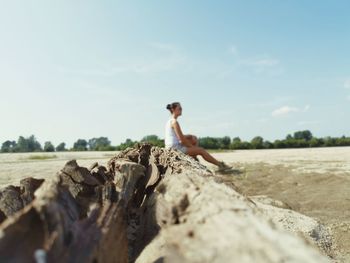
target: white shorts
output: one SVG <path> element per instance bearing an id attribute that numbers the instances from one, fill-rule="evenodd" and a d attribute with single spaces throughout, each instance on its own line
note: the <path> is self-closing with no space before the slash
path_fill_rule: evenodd
<path id="1" fill-rule="evenodd" d="M 183 144 L 178 144 L 174 145 L 166 148 L 171 148 L 176 149 L 186 154 L 188 149 L 187 147 L 182 145 Z"/>

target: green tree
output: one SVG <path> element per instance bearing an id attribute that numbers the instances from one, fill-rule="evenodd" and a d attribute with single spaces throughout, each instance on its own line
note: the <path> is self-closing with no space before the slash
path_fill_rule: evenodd
<path id="1" fill-rule="evenodd" d="M 294 137 L 288 136 L 287 136 L 285 140 L 282 140 L 284 144 L 284 148 L 297 148 L 298 143 L 297 141 L 299 140 L 292 138 Z"/>
<path id="2" fill-rule="evenodd" d="M 6 153 L 13 152 L 15 149 L 16 145 L 16 141 L 10 141 L 9 140 L 5 141 L 2 145 L 1 150 L 1 152 L 8 152 Z"/>
<path id="3" fill-rule="evenodd" d="M 274 144 L 269 141 L 264 141 L 263 144 L 263 148 L 268 149 L 273 149 L 274 148 Z"/>
<path id="4" fill-rule="evenodd" d="M 276 149 L 282 148 L 286 148 L 286 144 L 285 141 L 281 140 L 275 140 L 274 143 L 274 148 L 278 148 Z"/>
<path id="5" fill-rule="evenodd" d="M 82 139 L 78 139 L 73 145 L 73 150 L 76 151 L 87 151 L 87 146 L 88 144 L 86 140 Z"/>
<path id="6" fill-rule="evenodd" d="M 219 143 L 219 147 L 222 149 L 228 149 L 230 148 L 231 138 L 229 136 L 225 136 L 222 138 L 220 138 Z"/>
<path id="7" fill-rule="evenodd" d="M 162 147 L 164 147 L 164 140 L 160 139 L 157 135 L 148 135 L 144 137 L 141 140 L 141 142 L 147 142 L 155 146 Z"/>
<path id="8" fill-rule="evenodd" d="M 97 138 L 94 138 L 90 139 L 88 143 L 89 147 L 89 150 L 98 151 L 104 150 L 108 148 L 111 144 L 110 140 L 106 137 L 101 137 Z"/>
<path id="9" fill-rule="evenodd" d="M 240 146 L 240 149 L 251 149 L 252 147 L 250 143 L 246 141 L 243 141 Z"/>
<path id="10" fill-rule="evenodd" d="M 319 139 L 314 137 L 310 140 L 309 145 L 311 147 L 320 147 L 322 145 L 322 141 Z"/>
<path id="11" fill-rule="evenodd" d="M 114 146 L 111 145 L 107 146 L 99 148 L 99 151 L 116 151 L 117 150 L 117 146 Z"/>
<path id="12" fill-rule="evenodd" d="M 27 138 L 25 138 L 22 136 L 19 137 L 17 143 L 17 144 L 14 150 L 16 152 L 33 152 L 42 151 L 42 149 L 41 145 L 36 139 L 34 135 L 32 135 Z"/>
<path id="13" fill-rule="evenodd" d="M 251 147 L 255 149 L 262 149 L 263 147 L 263 142 L 264 142 L 262 137 L 261 136 L 258 136 L 254 137 L 251 141 Z"/>
<path id="14" fill-rule="evenodd" d="M 241 144 L 242 142 L 240 138 L 238 137 L 234 137 L 232 140 L 231 145 L 230 143 L 230 148 L 233 149 L 241 149 Z"/>
<path id="15" fill-rule="evenodd" d="M 324 138 L 324 142 L 323 146 L 328 147 L 330 147 L 335 146 L 336 143 L 336 139 L 329 136 Z"/>
<path id="16" fill-rule="evenodd" d="M 218 149 L 220 148 L 220 144 L 218 139 L 217 138 L 209 137 L 201 137 L 203 138 L 199 138 L 198 143 L 199 141 L 199 146 L 200 146 L 206 149 Z"/>
<path id="17" fill-rule="evenodd" d="M 67 149 L 65 147 L 66 144 L 63 142 L 59 144 L 56 148 L 56 150 L 57 152 L 62 151 L 66 151 Z"/>
<path id="18" fill-rule="evenodd" d="M 310 146 L 310 141 L 308 141 L 304 139 L 299 139 L 301 140 L 296 140 L 296 147 L 299 148 L 305 148 Z"/>
<path id="19" fill-rule="evenodd" d="M 136 141 L 132 141 L 132 140 L 128 138 L 125 142 L 120 144 L 121 145 L 116 146 L 116 150 L 124 150 L 130 147 L 132 147 L 138 142 Z"/>
<path id="20" fill-rule="evenodd" d="M 300 140 L 301 139 L 305 139 L 303 140 L 309 141 L 311 140 L 313 136 L 312 134 L 309 130 L 305 130 L 303 131 L 298 131 L 294 133 L 294 139 Z"/>
<path id="21" fill-rule="evenodd" d="M 47 152 L 54 152 L 55 150 L 55 148 L 53 144 L 49 141 L 47 141 L 46 143 L 45 141 L 44 147 L 44 151 Z"/>
<path id="22" fill-rule="evenodd" d="M 27 138 L 29 151 L 32 152 L 38 151 L 42 151 L 42 149 L 41 145 L 36 139 L 34 135 L 31 135 L 31 136 Z"/>
<path id="23" fill-rule="evenodd" d="M 17 152 L 29 152 L 28 142 L 27 141 L 23 136 L 19 136 L 15 150 Z"/>
<path id="24" fill-rule="evenodd" d="M 294 138 L 289 134 L 286 136 L 286 140 L 290 140 Z"/>
<path id="25" fill-rule="evenodd" d="M 141 140 L 141 142 L 147 142 L 158 141 L 159 139 L 157 135 L 148 135 L 144 136 Z"/>
<path id="26" fill-rule="evenodd" d="M 335 146 L 350 146 L 350 138 L 349 138 L 344 135 L 344 136 L 335 139 Z"/>

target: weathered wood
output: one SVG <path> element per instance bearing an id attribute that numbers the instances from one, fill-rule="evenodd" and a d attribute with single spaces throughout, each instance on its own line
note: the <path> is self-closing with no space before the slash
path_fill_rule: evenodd
<path id="1" fill-rule="evenodd" d="M 92 176 L 99 181 L 99 183 L 103 184 L 107 182 L 108 181 L 113 181 L 113 177 L 111 175 L 107 170 L 106 167 L 102 166 L 97 166 L 90 170 Z"/>
<path id="2" fill-rule="evenodd" d="M 31 201 L 35 183 L 23 180 L 22 189 L 10 187 L 0 192 L 0 200 L 5 196 L 12 197 L 15 202 L 0 203 L 0 217 L 10 215 L 0 227 L 0 262 L 33 262 L 40 258 L 47 262 L 156 262 L 329 262 L 315 247 L 320 244 L 320 249 L 328 254 L 326 247 L 331 245 L 327 231 L 314 220 L 287 209 L 278 208 L 262 202 L 244 197 L 231 185 L 191 158 L 177 151 L 153 147 L 148 144 L 138 144 L 133 148 L 129 148 L 110 160 L 106 168 L 95 163 L 88 169 L 80 166 L 73 160 L 68 162 L 52 181 L 44 182 L 35 193 L 35 199 Z M 301 233 L 306 239 L 301 238 L 293 232 Z M 27 204 L 23 209 L 24 199 Z M 16 248 L 21 247 L 20 254 Z"/>
<path id="3" fill-rule="evenodd" d="M 5 216 L 8 217 L 12 215 L 16 212 L 20 210 L 24 207 L 23 205 L 23 201 L 21 197 L 21 194 L 20 187 L 10 186 L 6 187 L 0 191 L 0 209 Z"/>
<path id="4" fill-rule="evenodd" d="M 4 211 L 3 213 L 0 209 L 0 225 L 7 217 L 4 213 Z"/>
<path id="5" fill-rule="evenodd" d="M 44 181 L 44 179 L 37 179 L 33 178 L 29 177 L 31 178 L 26 178 L 21 180 L 20 182 L 21 194 L 21 199 L 23 200 L 23 204 L 24 206 L 28 204 L 33 201 L 34 197 L 34 192 L 41 186 Z"/>
<path id="6" fill-rule="evenodd" d="M 0 191 L 0 223 L 4 221 L 8 217 L 21 210 L 25 206 L 31 202 L 34 198 L 34 193 L 36 189 L 40 187 L 44 180 L 42 179 L 37 179 L 29 177 L 21 180 L 20 183 L 20 187 L 13 186 L 11 185 L 6 187 Z"/>
<path id="7" fill-rule="evenodd" d="M 90 172 L 87 168 L 78 166 L 76 160 L 72 160 L 68 162 L 67 162 L 63 169 L 60 171 L 65 174 L 69 175 L 73 181 L 73 182 L 87 185 L 91 186 L 95 186 L 101 184 L 93 177 L 92 177 Z"/>
<path id="8" fill-rule="evenodd" d="M 216 183 L 214 178 L 204 178 L 192 173 L 179 173 L 165 178 L 161 183 L 158 190 L 145 202 L 146 208 L 142 217 L 144 226 L 139 229 L 144 229 L 160 226 L 160 230 L 137 258 L 137 262 L 153 262 L 157 260 L 163 260 L 167 262 L 174 262 L 180 259 L 185 262 L 329 262 L 329 260 L 313 247 L 298 236 L 292 233 L 291 229 L 297 229 L 306 236 L 310 236 L 310 230 L 318 231 L 319 223 L 289 210 L 264 206 L 256 206 L 244 197 L 225 185 Z M 285 225 L 278 223 L 280 219 L 285 219 Z M 143 238 L 147 238 L 147 231 Z M 271 221 L 275 216 L 277 220 Z M 327 236 L 322 237 L 327 241 Z M 315 239 L 310 241 L 317 243 Z"/>
<path id="9" fill-rule="evenodd" d="M 14 263 L 23 262 L 34 262 L 34 254 L 35 250 L 42 247 L 45 236 L 44 225 L 39 213 L 35 210 L 33 206 L 27 206 L 24 210 L 7 219 L 1 226 L 0 237 L 0 262 Z"/>
<path id="10" fill-rule="evenodd" d="M 0 228 L 1 233 L 0 240 L 0 262 L 35 262 L 35 256 L 44 258 L 49 262 L 128 262 L 128 254 L 125 215 L 123 200 L 119 200 L 114 183 L 109 181 L 102 185 L 91 174 L 88 169 L 78 166 L 75 161 L 69 161 L 53 181 L 46 182 L 36 191 L 34 201 L 11 217 L 4 221 Z M 19 244 L 21 247 L 20 254 L 16 248 Z M 13 188 L 11 193 L 18 193 Z"/>
<path id="11" fill-rule="evenodd" d="M 124 202 L 127 208 L 135 195 L 135 191 L 137 190 L 140 185 L 140 181 L 145 177 L 145 167 L 139 164 L 123 159 L 119 159 L 113 162 L 114 167 L 115 175 L 114 179 L 116 184 L 119 188 L 121 192 L 120 193 L 120 197 Z"/>
<path id="12" fill-rule="evenodd" d="M 147 168 L 145 176 L 141 182 L 150 182 L 151 169 L 157 168 L 160 176 L 164 178 L 156 188 L 156 192 L 150 192 L 140 208 L 134 207 L 134 212 L 129 219 L 128 237 L 131 251 L 131 259 L 141 262 L 232 262 L 328 262 L 327 258 L 309 244 L 318 245 L 320 240 L 313 239 L 311 233 L 315 231 L 321 233 L 327 230 L 315 221 L 292 211 L 273 207 L 254 202 L 238 193 L 213 174 L 200 164 L 189 157 L 173 150 L 167 150 L 154 147 L 150 151 L 142 150 L 142 144 L 137 147 L 119 154 L 112 162 L 116 162 L 122 158 L 142 164 Z M 293 230 L 303 234 L 310 243 L 308 244 L 298 236 L 292 234 Z M 323 242 L 329 246 L 331 239 L 326 235 L 320 235 Z M 284 219 L 288 224 L 282 224 L 278 221 Z M 327 254 L 325 247 L 320 248 Z M 142 158 L 138 154 L 144 152 Z M 148 160 L 145 156 L 149 152 Z"/>

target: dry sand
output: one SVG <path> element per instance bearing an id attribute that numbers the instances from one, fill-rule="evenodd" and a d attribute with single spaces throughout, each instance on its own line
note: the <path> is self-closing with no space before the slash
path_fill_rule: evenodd
<path id="1" fill-rule="evenodd" d="M 350 262 L 350 147 L 339 147 L 335 148 L 288 149 L 278 150 L 243 150 L 213 154 L 216 157 L 246 172 L 238 176 L 228 176 L 227 180 L 233 182 L 239 192 L 249 196 L 264 195 L 282 201 L 287 204 L 294 210 L 318 220 L 330 228 L 334 234 L 336 247 L 339 252 L 338 258 L 340 262 Z M 68 152 L 66 153 L 47 153 L 48 156 L 56 155 L 54 159 L 38 160 L 30 160 L 30 156 L 41 156 L 46 154 L 40 153 L 10 154 L 0 154 L 0 187 L 12 184 L 18 185 L 21 178 L 32 177 L 50 179 L 61 169 L 67 160 L 76 159 L 81 166 L 88 166 L 97 161 L 103 165 L 116 153 L 110 152 Z M 215 168 L 202 160 L 200 161 L 213 169 Z"/>
<path id="2" fill-rule="evenodd" d="M 22 153 L 0 154 L 0 188 L 10 184 L 15 185 L 19 185 L 20 180 L 27 177 L 31 177 L 49 179 L 53 177 L 64 165 L 69 160 L 76 159 L 79 165 L 89 167 L 92 163 L 97 162 L 102 165 L 106 165 L 107 161 L 115 155 L 115 152 L 60 152 L 56 153 Z M 50 159 L 29 159 L 32 157 L 46 157 Z M 56 158 L 50 158 L 54 156 Z"/>
<path id="3" fill-rule="evenodd" d="M 230 153 L 220 153 L 214 154 L 214 156 L 246 172 L 238 176 L 230 176 L 229 180 L 233 182 L 238 191 L 248 196 L 265 195 L 271 198 L 282 201 L 288 205 L 294 210 L 318 220 L 322 223 L 330 228 L 333 233 L 335 245 L 339 254 L 338 256 L 339 262 L 350 262 L 350 147 L 341 147 L 337 148 L 266 150 L 237 151 Z"/>

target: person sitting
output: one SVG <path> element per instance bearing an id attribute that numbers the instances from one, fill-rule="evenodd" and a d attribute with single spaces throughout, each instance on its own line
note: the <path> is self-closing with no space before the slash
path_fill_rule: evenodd
<path id="1" fill-rule="evenodd" d="M 197 157 L 199 155 L 203 157 L 206 161 L 215 165 L 220 169 L 217 171 L 223 171 L 231 169 L 231 168 L 223 162 L 216 159 L 211 155 L 203 148 L 198 146 L 198 140 L 196 136 L 191 134 L 187 135 L 183 134 L 179 123 L 177 120 L 178 117 L 182 115 L 182 108 L 180 102 L 174 102 L 166 106 L 166 109 L 170 111 L 171 115 L 170 119 L 167 122 L 165 128 L 165 148 L 171 148 L 176 149 L 198 160 Z"/>

